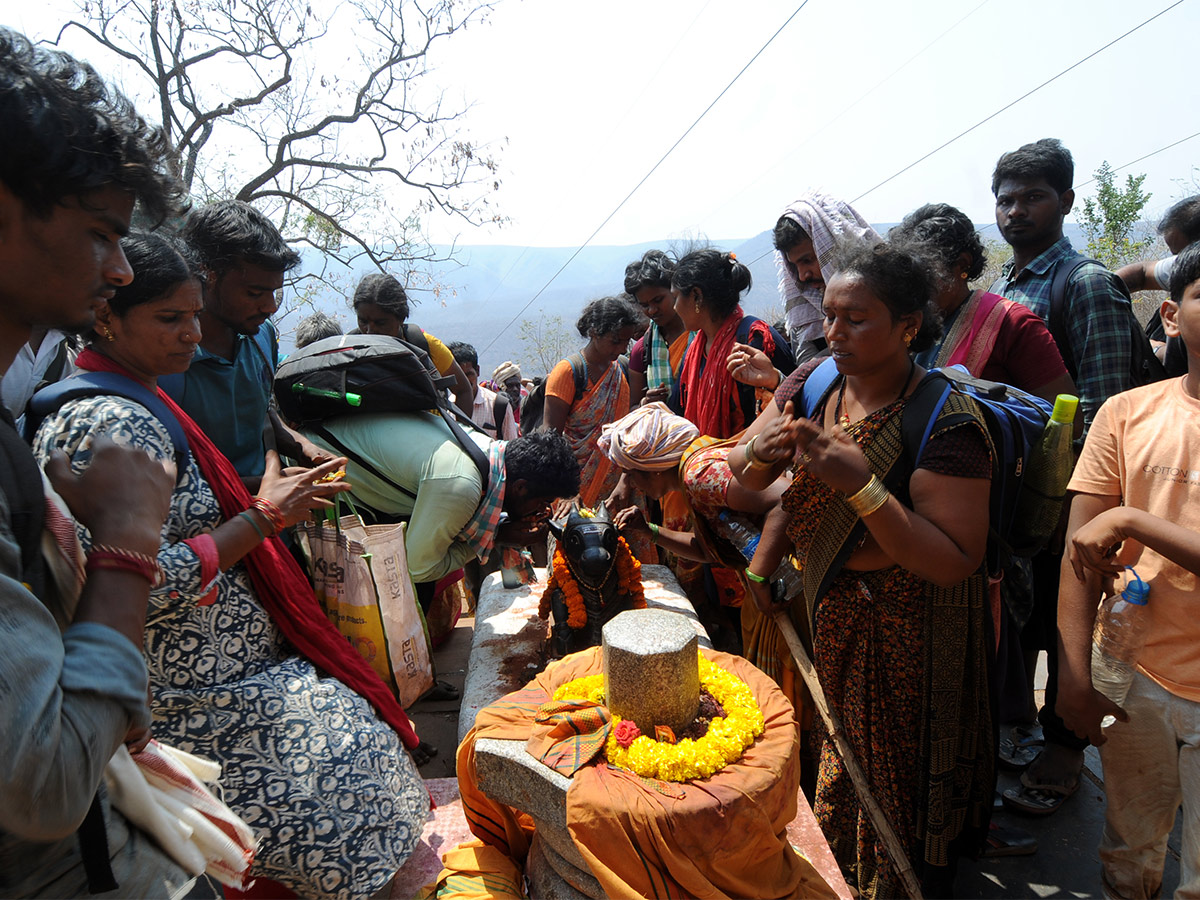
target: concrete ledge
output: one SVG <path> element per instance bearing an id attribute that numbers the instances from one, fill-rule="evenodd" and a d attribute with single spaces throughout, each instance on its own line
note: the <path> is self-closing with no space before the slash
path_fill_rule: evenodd
<path id="1" fill-rule="evenodd" d="M 543 647 L 548 625 L 536 615 L 547 577 L 545 569 L 537 569 L 537 582 L 511 589 L 504 589 L 499 571 L 488 575 L 482 585 L 477 603 L 474 632 L 459 714 L 458 738 L 459 744 L 472 726 L 479 710 L 529 682 L 544 663 Z"/>
<path id="2" fill-rule="evenodd" d="M 472 726 L 479 710 L 527 684 L 544 665 L 544 645 L 549 623 L 538 616 L 538 607 L 547 579 L 547 570 L 538 568 L 536 582 L 510 589 L 504 588 L 499 571 L 487 576 L 481 588 L 476 610 L 475 627 L 458 720 L 458 743 L 462 741 Z M 642 572 L 647 608 L 673 611 L 686 617 L 696 632 L 700 647 L 711 649 L 712 644 L 698 617 L 672 572 L 665 566 L 643 564 Z"/>

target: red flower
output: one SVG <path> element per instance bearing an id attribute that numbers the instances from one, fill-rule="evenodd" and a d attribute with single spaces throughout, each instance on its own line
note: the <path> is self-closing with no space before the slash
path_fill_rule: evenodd
<path id="1" fill-rule="evenodd" d="M 632 720 L 624 719 L 617 723 L 615 730 L 615 737 L 618 744 L 625 749 L 629 748 L 635 739 L 642 735 L 636 724 Z"/>

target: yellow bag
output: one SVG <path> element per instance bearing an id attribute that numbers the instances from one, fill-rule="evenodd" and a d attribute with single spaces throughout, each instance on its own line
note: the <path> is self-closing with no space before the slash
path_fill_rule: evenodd
<path id="1" fill-rule="evenodd" d="M 315 594 L 330 620 L 390 688 L 406 709 L 434 685 L 431 650 L 427 630 L 408 572 L 402 524 L 365 525 L 357 513 L 326 521 L 302 523 L 297 529 L 310 561 Z"/>

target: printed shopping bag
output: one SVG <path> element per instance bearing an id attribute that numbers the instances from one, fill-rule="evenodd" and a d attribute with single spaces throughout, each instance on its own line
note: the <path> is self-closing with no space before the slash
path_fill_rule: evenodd
<path id="1" fill-rule="evenodd" d="M 424 620 L 409 577 L 404 544 L 403 524 L 365 525 L 357 514 L 326 521 L 304 523 L 297 528 L 310 559 L 315 595 L 332 622 L 394 692 L 401 705 L 407 708 L 434 685 L 432 659 Z"/>

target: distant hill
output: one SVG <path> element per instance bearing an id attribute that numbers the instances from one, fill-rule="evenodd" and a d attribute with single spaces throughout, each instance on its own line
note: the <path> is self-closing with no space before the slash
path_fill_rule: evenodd
<path id="1" fill-rule="evenodd" d="M 414 302 L 410 319 L 444 341 L 461 340 L 473 344 L 481 354 L 481 370 L 486 374 L 506 358 L 518 361 L 526 375 L 542 374 L 518 336 L 521 320 L 560 316 L 574 346 L 584 343 L 574 331 L 574 323 L 582 307 L 592 298 L 621 292 L 625 266 L 653 247 L 670 248 L 670 241 L 622 246 L 589 246 L 579 253 L 535 302 L 522 309 L 570 258 L 577 248 L 531 248 L 511 246 L 461 245 L 454 249 L 453 261 L 427 265 L 407 283 Z M 733 251 L 751 269 L 753 285 L 743 298 L 743 308 L 750 313 L 774 320 L 782 315 L 770 230 L 748 239 L 711 240 L 710 245 Z M 314 297 L 314 306 L 339 317 L 347 331 L 355 325 L 347 300 L 328 292 Z M 290 349 L 290 331 L 305 311 L 299 309 L 281 323 L 285 349 Z M 1077 247 L 1083 243 L 1076 225 L 1068 224 L 1067 233 Z M 994 227 L 983 234 L 985 238 L 997 239 Z M 450 252 L 451 247 L 436 247 L 441 256 Z M 891 224 L 876 226 L 885 235 Z M 345 282 L 351 286 L 357 277 L 348 277 Z"/>

